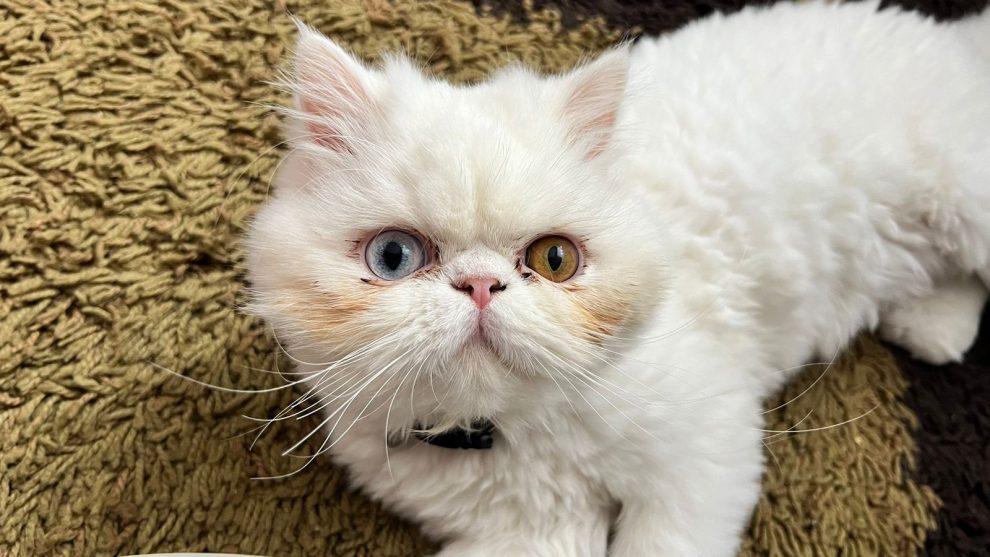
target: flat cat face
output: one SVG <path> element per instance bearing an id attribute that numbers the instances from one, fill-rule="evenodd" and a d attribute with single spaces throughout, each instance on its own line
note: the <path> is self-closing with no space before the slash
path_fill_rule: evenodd
<path id="1" fill-rule="evenodd" d="M 333 367 L 357 386 L 382 384 L 388 394 L 428 377 L 433 391 L 441 391 L 440 413 L 455 420 L 498 414 L 533 381 L 583 382 L 626 344 L 625 339 L 659 302 L 663 273 L 661 233 L 636 199 L 610 178 L 608 169 L 615 156 L 611 144 L 628 68 L 624 52 L 614 51 L 566 76 L 546 79 L 516 68 L 474 87 L 458 87 L 427 79 L 406 60 L 390 60 L 382 71 L 368 70 L 325 37 L 303 27 L 290 86 L 296 95 L 288 126 L 292 148 L 277 176 L 275 195 L 257 216 L 249 237 L 249 271 L 254 294 L 253 309 L 267 320 L 295 358 Z"/>

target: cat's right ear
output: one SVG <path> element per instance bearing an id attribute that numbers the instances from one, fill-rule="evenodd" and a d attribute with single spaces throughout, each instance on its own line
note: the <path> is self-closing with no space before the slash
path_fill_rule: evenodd
<path id="1" fill-rule="evenodd" d="M 294 20 L 300 33 L 294 55 L 294 63 L 291 87 L 295 95 L 295 116 L 301 125 L 296 133 L 297 140 L 314 144 L 339 154 L 354 154 L 360 143 L 367 134 L 372 124 L 371 119 L 378 109 L 373 97 L 374 73 L 333 41 L 297 20 Z"/>
<path id="2" fill-rule="evenodd" d="M 608 51 L 593 61 L 577 68 L 563 78 L 565 99 L 564 118 L 571 127 L 571 140 L 585 150 L 586 157 L 590 159 L 595 157 L 605 150 L 611 140 L 618 118 L 618 113 L 628 78 L 629 66 L 628 47 L 620 46 Z"/>

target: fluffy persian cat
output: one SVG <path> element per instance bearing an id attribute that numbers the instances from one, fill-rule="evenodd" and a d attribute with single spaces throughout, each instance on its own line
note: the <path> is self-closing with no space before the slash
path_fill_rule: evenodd
<path id="1" fill-rule="evenodd" d="M 292 148 L 279 171 L 273 198 L 259 211 L 248 240 L 253 309 L 269 323 L 296 363 L 302 397 L 278 418 L 319 413 L 323 424 L 311 433 L 364 491 L 420 525 L 452 556 L 732 556 L 761 487 L 761 401 L 804 362 L 834 357 L 859 331 L 873 329 L 931 363 L 959 360 L 973 340 L 990 279 L 990 13 L 949 25 L 868 3 L 782 5 L 701 21 L 671 35 L 616 48 L 564 75 L 545 77 L 521 67 L 509 68 L 474 86 L 456 86 L 427 76 L 400 56 L 373 70 L 312 29 L 301 27 L 290 85 L 296 97 L 287 129 Z"/>

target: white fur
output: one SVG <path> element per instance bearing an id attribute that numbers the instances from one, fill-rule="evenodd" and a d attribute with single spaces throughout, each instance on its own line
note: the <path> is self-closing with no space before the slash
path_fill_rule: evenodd
<path id="1" fill-rule="evenodd" d="M 367 492 L 417 522 L 453 556 L 732 556 L 758 493 L 762 468 L 760 403 L 794 368 L 813 358 L 831 359 L 857 332 L 884 324 L 885 334 L 931 360 L 957 359 L 971 341 L 990 275 L 990 14 L 951 26 L 869 3 L 783 5 L 700 21 L 673 35 L 616 50 L 566 76 L 543 78 L 517 67 L 470 88 L 427 79 L 402 58 L 370 71 L 316 32 L 302 28 L 293 87 L 298 100 L 290 128 L 294 148 L 279 174 L 276 195 L 257 217 L 248 243 L 256 311 L 270 322 L 305 376 L 301 386 L 327 419 L 315 435 Z M 387 227 L 411 228 L 437 244 L 440 258 L 434 271 L 385 285 L 364 283 L 370 272 L 350 251 L 361 238 Z M 546 233 L 567 233 L 584 243 L 587 267 L 568 285 L 524 280 L 514 265 L 529 241 Z M 499 430 L 492 450 L 456 451 L 423 444 L 408 435 L 415 423 L 446 427 L 482 417 L 496 421 Z M 470 299 L 450 286 L 460 277 L 481 273 L 506 283 L 480 319 L 492 335 L 489 348 L 472 340 L 479 316 Z M 596 336 L 583 327 L 593 313 L 622 319 Z"/>

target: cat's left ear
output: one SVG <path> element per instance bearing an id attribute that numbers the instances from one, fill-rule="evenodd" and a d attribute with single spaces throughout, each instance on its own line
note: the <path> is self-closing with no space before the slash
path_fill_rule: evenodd
<path id="1" fill-rule="evenodd" d="M 354 154 L 374 127 L 372 119 L 378 112 L 378 105 L 374 98 L 375 72 L 367 68 L 357 59 L 324 35 L 295 19 L 299 34 L 295 50 L 292 87 L 295 93 L 296 117 L 300 128 L 295 139 L 317 145 L 340 155 Z"/>
<path id="2" fill-rule="evenodd" d="M 629 67 L 628 50 L 626 46 L 619 46 L 604 53 L 594 60 L 577 68 L 564 77 L 564 90 L 565 98 L 562 116 L 571 128 L 570 138 L 573 144 L 585 150 L 586 158 L 591 159 L 603 152 L 612 138 L 628 77 Z"/>

